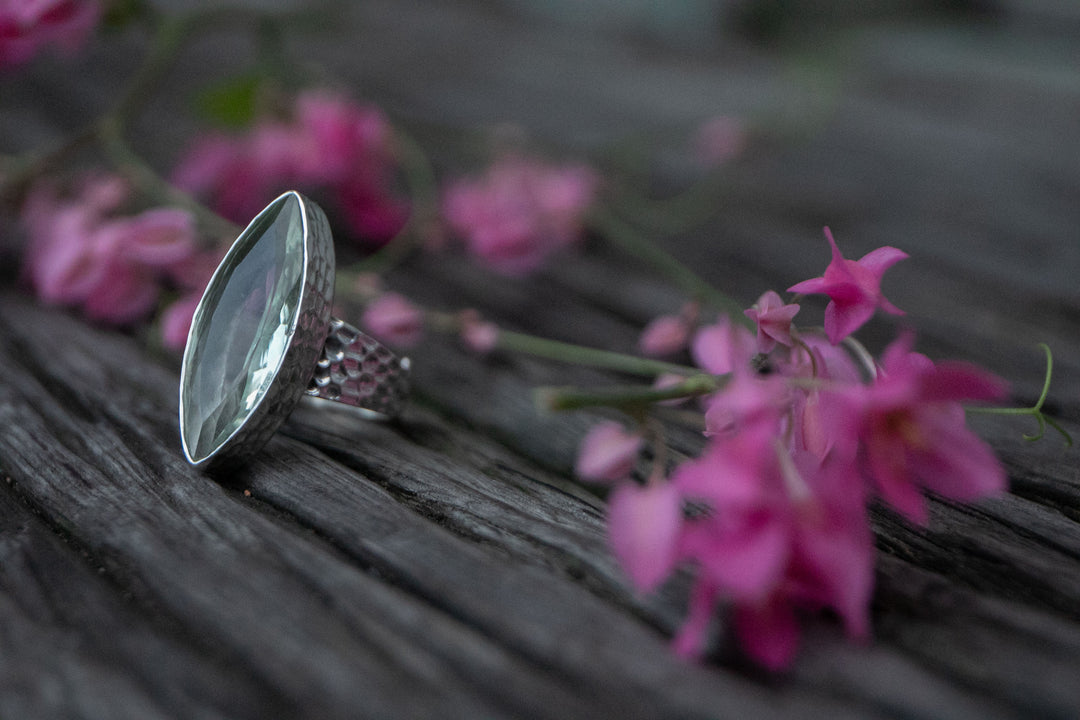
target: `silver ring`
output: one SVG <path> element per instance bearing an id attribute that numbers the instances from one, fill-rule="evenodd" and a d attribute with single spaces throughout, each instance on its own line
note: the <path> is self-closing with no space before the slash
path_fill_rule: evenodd
<path id="1" fill-rule="evenodd" d="M 334 284 L 334 249 L 329 223 L 318 205 L 293 190 L 274 199 L 241 233 L 215 271 L 194 313 L 181 369 L 179 423 L 184 454 L 191 464 L 204 469 L 240 462 L 260 450 L 305 395 L 344 403 L 361 409 L 368 417 L 391 418 L 398 414 L 408 392 L 409 359 L 399 357 L 377 341 L 330 314 Z"/>

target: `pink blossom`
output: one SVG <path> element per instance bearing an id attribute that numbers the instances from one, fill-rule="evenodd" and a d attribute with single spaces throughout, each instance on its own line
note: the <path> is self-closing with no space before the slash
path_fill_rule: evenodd
<path id="1" fill-rule="evenodd" d="M 741 325 L 733 322 L 728 316 L 724 315 L 713 325 L 702 328 L 696 333 L 691 346 L 692 355 L 696 364 L 712 374 L 725 374 L 740 368 L 747 368 L 755 353 L 755 340 L 749 330 Z"/>
<path id="2" fill-rule="evenodd" d="M 54 45 L 69 53 L 76 51 L 84 42 L 97 23 L 101 13 L 100 3 L 93 0 L 0 0 L 0 70 L 22 64 L 30 60 L 43 45 Z"/>
<path id="3" fill-rule="evenodd" d="M 401 295 L 393 292 L 386 292 L 367 306 L 362 317 L 362 325 L 375 337 L 391 345 L 399 347 L 410 347 L 418 343 L 423 336 L 424 322 L 423 312 L 415 305 Z"/>
<path id="4" fill-rule="evenodd" d="M 191 213 L 183 209 L 163 207 L 145 211 L 124 221 L 121 228 L 123 235 L 122 244 L 125 255 L 131 260 L 153 267 L 169 267 L 186 260 L 194 254 L 196 241 L 195 225 Z"/>
<path id="5" fill-rule="evenodd" d="M 224 250 L 211 250 L 195 251 L 187 257 L 170 265 L 167 269 L 167 276 L 182 289 L 195 292 L 201 294 L 209 282 L 215 270 L 219 265 L 224 255 Z"/>
<path id="6" fill-rule="evenodd" d="M 83 311 L 90 318 L 116 325 L 128 325 L 146 317 L 155 308 L 159 294 L 159 285 L 156 277 L 146 267 L 119 257 L 114 257 L 108 266 L 103 277 L 83 303 Z"/>
<path id="7" fill-rule="evenodd" d="M 210 135 L 195 142 L 173 172 L 173 182 L 186 191 L 209 198 L 217 211 L 239 224 L 249 221 L 267 202 L 282 191 L 299 187 L 327 201 L 329 209 L 337 211 L 356 236 L 371 244 L 382 244 L 402 230 L 410 208 L 392 192 L 395 163 L 390 126 L 378 109 L 361 106 L 331 92 L 316 90 L 297 95 L 289 119 L 260 119 L 248 133 L 238 136 Z"/>
<path id="8" fill-rule="evenodd" d="M 903 315 L 903 311 L 893 305 L 881 294 L 880 285 L 884 272 L 895 263 L 909 256 L 903 251 L 887 246 L 872 251 L 857 261 L 847 260 L 841 254 L 828 227 L 825 227 L 825 234 L 832 250 L 832 260 L 822 277 L 804 281 L 789 288 L 790 292 L 828 295 L 831 301 L 826 308 L 824 325 L 826 333 L 832 343 L 837 344 L 868 321 L 878 307 L 893 315 Z"/>
<path id="9" fill-rule="evenodd" d="M 824 462 L 808 453 L 790 453 L 779 444 L 774 428 L 759 424 L 737 434 L 714 440 L 702 457 L 678 467 L 670 482 L 691 506 L 702 504 L 706 507 L 685 520 L 679 536 L 680 557 L 693 562 L 698 570 L 686 623 L 675 639 L 676 652 L 693 658 L 701 653 L 712 607 L 722 597 L 733 603 L 736 635 L 747 654 L 768 668 L 781 668 L 790 662 L 797 646 L 799 631 L 794 612 L 797 607 L 828 607 L 840 614 L 851 637 L 864 637 L 868 629 L 868 606 L 873 577 L 873 539 L 866 516 L 863 483 L 848 452 L 829 453 Z"/>
<path id="10" fill-rule="evenodd" d="M 66 205 L 53 201 L 49 219 L 33 218 L 29 219 L 30 240 L 26 255 L 26 269 L 32 285 L 39 297 L 51 304 L 77 304 L 85 301 L 94 289 L 100 285 L 114 253 L 115 246 L 105 242 L 100 234 L 94 233 L 100 220 L 92 212 L 76 204 Z"/>
<path id="11" fill-rule="evenodd" d="M 800 630 L 793 604 L 777 593 L 758 602 L 739 603 L 734 610 L 733 622 L 735 634 L 746 653 L 765 668 L 775 671 L 785 668 L 792 662 L 798 646 Z"/>
<path id="12" fill-rule="evenodd" d="M 466 347 L 478 354 L 483 355 L 492 351 L 497 345 L 499 337 L 499 328 L 493 323 L 483 320 L 478 312 L 472 308 L 460 313 L 460 321 L 461 325 L 460 336 Z"/>
<path id="13" fill-rule="evenodd" d="M 349 227 L 356 235 L 364 238 L 373 244 L 382 244 L 393 238 L 404 226 L 409 216 L 409 204 L 389 195 L 380 179 L 369 177 L 359 176 L 341 184 L 337 194 L 337 202 Z"/>
<path id="14" fill-rule="evenodd" d="M 576 475 L 582 479 L 597 482 L 609 482 L 623 480 L 629 476 L 635 465 L 644 440 L 639 433 L 627 433 L 619 423 L 612 421 L 604 421 L 593 426 L 582 441 L 578 453 L 575 469 Z"/>
<path id="15" fill-rule="evenodd" d="M 926 524 L 928 511 L 920 489 L 925 488 L 950 499 L 968 501 L 1005 491 L 1007 475 L 991 449 L 966 427 L 961 401 L 1001 400 L 1007 393 L 1004 381 L 975 366 L 958 362 L 932 363 L 927 357 L 911 351 L 913 337 L 907 333 L 890 345 L 883 356 L 881 373 L 871 387 L 855 386 L 841 394 L 835 420 L 848 434 L 858 436 L 862 443 L 861 462 L 882 498 L 915 524 Z"/>
<path id="16" fill-rule="evenodd" d="M 343 97 L 324 90 L 314 90 L 299 94 L 295 104 L 295 122 L 305 150 L 298 159 L 300 166 L 299 172 L 308 181 L 336 184 L 347 179 L 358 171 L 378 167 L 380 172 L 392 162 L 392 131 L 384 115 L 375 108 L 356 105 Z"/>
<path id="17" fill-rule="evenodd" d="M 161 320 L 162 341 L 165 347 L 179 352 L 185 348 L 194 314 L 201 297 L 201 293 L 191 293 L 182 297 L 171 304 L 164 310 Z"/>
<path id="18" fill-rule="evenodd" d="M 511 276 L 524 275 L 539 268 L 553 252 L 573 242 L 580 235 L 584 214 L 593 201 L 597 182 L 595 172 L 582 166 L 548 166 L 534 160 L 507 156 L 499 159 L 479 178 L 457 180 L 445 191 L 442 206 L 443 213 L 450 230 L 464 239 L 469 252 L 493 270 Z"/>
<path id="19" fill-rule="evenodd" d="M 698 128 L 695 140 L 698 156 L 703 164 L 707 167 L 716 167 L 739 155 L 745 146 L 747 138 L 745 126 L 741 120 L 727 116 L 717 116 L 705 122 Z"/>
<path id="20" fill-rule="evenodd" d="M 112 215 L 127 200 L 128 184 L 112 175 L 89 175 L 73 185 L 73 194 L 61 197 L 53 186 L 45 184 L 32 188 L 21 214 L 30 239 L 24 261 L 24 274 L 39 297 L 47 302 L 80 308 L 89 318 L 116 325 L 127 325 L 143 319 L 155 309 L 161 289 L 178 268 L 189 262 L 194 254 L 194 223 L 188 211 L 170 208 L 151 209 L 133 217 Z"/>
<path id="21" fill-rule="evenodd" d="M 791 405 L 791 394 L 782 377 L 775 375 L 758 375 L 746 370 L 734 371 L 725 387 L 707 400 L 707 409 L 705 416 L 706 427 L 705 434 L 710 436 L 728 434 L 741 431 L 752 425 L 762 424 L 775 429 L 784 413 Z"/>
<path id="22" fill-rule="evenodd" d="M 677 546 L 682 519 L 682 499 L 674 485 L 664 482 L 642 486 L 628 482 L 616 487 L 609 498 L 608 515 L 608 531 L 614 554 L 639 590 L 646 591 L 654 589 L 674 568 L 677 557 Z"/>
<path id="23" fill-rule="evenodd" d="M 670 481 L 689 503 L 704 503 L 708 508 L 703 517 L 685 524 L 680 540 L 681 555 L 696 562 L 700 574 L 730 597 L 741 601 L 758 602 L 771 593 L 784 573 L 790 552 L 789 504 L 780 475 L 771 427 L 758 426 L 713 441 L 701 457 L 678 466 Z"/>
<path id="24" fill-rule="evenodd" d="M 639 348 L 643 354 L 654 357 L 671 355 L 678 352 L 686 347 L 691 329 L 683 317 L 676 315 L 663 315 L 655 318 L 646 325 L 639 339 Z"/>
<path id="25" fill-rule="evenodd" d="M 757 324 L 757 341 L 758 351 L 762 353 L 770 353 L 777 343 L 790 347 L 794 344 L 791 335 L 791 328 L 793 317 L 799 312 L 800 306 L 796 304 L 785 304 L 777 293 L 771 290 L 764 293 L 753 307 L 745 311 L 745 315 Z"/>

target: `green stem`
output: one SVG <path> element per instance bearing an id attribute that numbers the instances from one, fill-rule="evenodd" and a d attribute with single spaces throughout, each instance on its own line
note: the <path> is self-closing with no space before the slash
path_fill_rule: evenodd
<path id="1" fill-rule="evenodd" d="M 629 374 L 653 377 L 667 373 L 689 376 L 699 375 L 701 371 L 696 368 L 563 342 L 548 339 L 522 333 L 500 330 L 496 347 L 501 349 L 574 364 L 612 370 Z"/>
<path id="2" fill-rule="evenodd" d="M 413 137 L 398 128 L 394 132 L 394 141 L 412 203 L 408 219 L 400 231 L 382 248 L 363 260 L 350 266 L 346 271 L 357 273 L 361 272 L 384 273 L 404 260 L 423 236 L 423 232 L 438 218 L 438 187 L 435 172 L 425 151 Z"/>
<path id="3" fill-rule="evenodd" d="M 616 217 L 609 209 L 597 208 L 589 215 L 589 222 L 595 230 L 626 253 L 652 266 L 690 296 L 716 309 L 749 326 L 749 321 L 744 317 L 742 305 L 732 298 L 714 288 L 687 266 L 638 232 L 627 223 Z"/>
<path id="4" fill-rule="evenodd" d="M 664 198 L 653 198 L 632 190 L 627 184 L 620 185 L 627 191 L 614 193 L 620 213 L 655 231 L 671 235 L 682 233 L 703 225 L 723 209 L 719 200 L 723 195 L 727 182 L 727 174 L 713 170 L 680 193 Z"/>
<path id="5" fill-rule="evenodd" d="M 0 178 L 0 201 L 13 206 L 20 205 L 23 197 L 30 185 L 39 177 L 65 161 L 98 140 L 97 124 L 92 124 L 65 139 L 62 143 L 43 153 L 37 154 L 32 151 L 20 156 L 11 156 L 5 177 Z"/>
<path id="6" fill-rule="evenodd" d="M 107 115 L 122 133 L 160 83 L 177 58 L 184 42 L 195 26 L 194 20 L 190 17 L 181 16 L 161 15 L 157 21 L 157 25 L 150 49 L 143 63 L 129 82 L 119 101 Z"/>
<path id="7" fill-rule="evenodd" d="M 1073 440 L 1070 434 L 1055 420 L 1042 412 L 1042 408 L 1048 396 L 1052 378 L 1053 362 L 1052 351 L 1046 343 L 1039 343 L 1039 347 L 1044 351 L 1046 358 L 1046 368 L 1043 386 L 1039 397 L 1033 406 L 1024 408 L 1002 407 L 969 407 L 964 409 L 969 413 L 1001 415 L 1029 415 L 1035 418 L 1038 425 L 1038 432 L 1032 435 L 1024 434 L 1024 439 L 1030 441 L 1040 440 L 1044 435 L 1048 424 L 1062 435 L 1068 448 L 1072 446 Z"/>
<path id="8" fill-rule="evenodd" d="M 629 412 L 634 412 L 661 401 L 700 396 L 715 392 L 726 384 L 728 376 L 716 376 L 698 373 L 675 385 L 663 389 L 646 386 L 619 386 L 596 389 L 583 389 L 571 387 L 544 387 L 534 390 L 534 398 L 538 407 L 555 411 L 579 409 L 590 407 L 613 407 Z"/>
<path id="9" fill-rule="evenodd" d="M 235 238 L 241 231 L 240 227 L 217 214 L 188 194 L 175 187 L 159 174 L 134 151 L 123 137 L 120 125 L 111 118 L 102 118 L 99 128 L 99 138 L 106 153 L 120 172 L 126 176 L 146 195 L 157 203 L 180 207 L 191 213 L 205 232 L 215 241 Z"/>

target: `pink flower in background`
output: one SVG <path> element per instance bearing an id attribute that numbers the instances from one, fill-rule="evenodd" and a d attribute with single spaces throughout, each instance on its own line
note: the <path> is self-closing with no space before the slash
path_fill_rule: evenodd
<path id="1" fill-rule="evenodd" d="M 728 316 L 722 315 L 715 324 L 701 328 L 696 334 L 691 345 L 691 350 L 695 363 L 700 367 L 713 374 L 724 374 L 748 367 L 755 353 L 755 339 L 748 329 L 734 322 Z"/>
<path id="2" fill-rule="evenodd" d="M 423 313 L 418 307 L 399 294 L 391 292 L 386 292 L 366 307 L 362 317 L 362 323 L 365 329 L 378 339 L 398 347 L 410 347 L 418 343 L 423 336 L 424 322 Z"/>
<path id="3" fill-rule="evenodd" d="M 155 208 L 130 217 L 112 214 L 127 200 L 128 185 L 117 177 L 108 175 L 91 175 L 74 185 L 72 195 L 62 196 L 53 186 L 42 184 L 32 188 L 23 207 L 22 220 L 29 237 L 24 263 L 24 275 L 38 296 L 46 302 L 80 308 L 89 318 L 113 325 L 128 325 L 144 319 L 156 308 L 160 294 L 178 268 L 190 262 L 195 253 L 195 231 L 193 219 L 187 211 L 171 208 Z"/>
<path id="4" fill-rule="evenodd" d="M 635 466 L 644 441 L 640 434 L 627 432 L 620 423 L 612 421 L 606 421 L 595 424 L 586 435 L 579 448 L 575 469 L 576 475 L 582 479 L 595 482 L 614 482 L 627 479 Z"/>
<path id="5" fill-rule="evenodd" d="M 185 348 L 194 314 L 201 297 L 202 292 L 196 292 L 184 296 L 169 305 L 162 314 L 161 323 L 162 341 L 165 347 L 177 351 L 181 351 Z"/>
<path id="6" fill-rule="evenodd" d="M 195 253 L 196 233 L 193 218 L 188 211 L 177 208 L 164 207 L 151 209 L 127 219 L 114 221 L 111 225 L 122 235 L 120 241 L 124 246 L 126 259 L 152 267 L 168 268 L 187 260 Z"/>
<path id="7" fill-rule="evenodd" d="M 499 158 L 480 178 L 461 179 L 451 184 L 443 195 L 442 211 L 450 230 L 463 239 L 470 253 L 493 270 L 511 276 L 523 275 L 540 268 L 553 252 L 574 242 L 582 232 L 584 214 L 592 203 L 598 179 L 592 169 L 582 166 L 549 166 L 534 160 L 513 156 Z"/>
<path id="8" fill-rule="evenodd" d="M 216 250 L 203 250 L 195 251 L 187 257 L 170 265 L 167 269 L 167 274 L 171 281 L 181 289 L 198 293 L 202 293 L 225 254 L 225 249 L 221 248 Z"/>
<path id="9" fill-rule="evenodd" d="M 639 339 L 639 348 L 646 356 L 660 357 L 674 354 L 684 349 L 688 342 L 691 329 L 685 318 L 677 315 L 663 315 L 655 318 L 646 325 Z"/>
<path id="10" fill-rule="evenodd" d="M 492 322 L 483 320 L 478 311 L 474 309 L 468 309 L 460 313 L 460 321 L 461 325 L 460 336 L 466 347 L 478 354 L 483 355 L 491 352 L 497 345 L 499 337 L 499 328 Z"/>
<path id="11" fill-rule="evenodd" d="M 85 41 L 99 20 L 101 13 L 100 3 L 95 0 L 0 0 L 0 70 L 28 62 L 43 46 L 53 45 L 68 53 L 76 52 Z"/>
<path id="12" fill-rule="evenodd" d="M 245 224 L 279 193 L 296 188 L 327 199 L 330 211 L 337 211 L 354 235 L 370 244 L 381 245 L 400 231 L 408 218 L 409 206 L 392 191 L 396 163 L 393 151 L 393 133 L 383 114 L 374 108 L 362 106 L 327 91 L 314 90 L 297 95 L 290 120 L 262 119 L 246 134 L 234 137 L 214 133 L 195 142 L 173 172 L 173 182 L 183 189 L 210 200 L 216 211 L 237 223 Z"/>
<path id="13" fill-rule="evenodd" d="M 105 238 L 96 232 L 101 218 L 89 208 L 74 204 L 64 204 L 39 196 L 26 206 L 32 209 L 24 222 L 30 234 L 30 241 L 26 251 L 24 273 L 40 298 L 48 303 L 72 305 L 82 303 L 102 281 L 115 250 L 114 245 L 104 242 Z"/>
<path id="14" fill-rule="evenodd" d="M 777 293 L 771 290 L 764 293 L 753 307 L 745 311 L 745 315 L 757 324 L 757 344 L 759 352 L 768 353 L 779 343 L 789 347 L 794 344 L 790 334 L 793 317 L 798 313 L 800 306 L 796 304 L 785 304 Z"/>
<path id="15" fill-rule="evenodd" d="M 115 325 L 129 325 L 147 317 L 156 307 L 160 291 L 160 280 L 147 266 L 128 260 L 117 254 L 110 260 L 104 276 L 84 301 L 82 305 L 83 312 L 92 319 Z"/>
<path id="16" fill-rule="evenodd" d="M 826 308 L 824 326 L 830 341 L 837 344 L 868 321 L 876 309 L 880 308 L 893 315 L 904 315 L 903 311 L 892 304 L 881 294 L 880 285 L 884 272 L 895 263 L 909 256 L 903 251 L 887 246 L 872 251 L 857 261 L 845 259 L 841 254 L 828 227 L 824 230 L 832 251 L 832 260 L 822 277 L 804 281 L 788 288 L 789 292 L 829 295 L 831 301 Z"/>
<path id="17" fill-rule="evenodd" d="M 906 334 L 890 345 L 882 359 L 882 371 L 872 386 L 853 386 L 839 396 L 842 401 L 833 420 L 845 434 L 859 438 L 862 444 L 861 458 L 864 471 L 869 475 L 882 499 L 914 523 L 927 523 L 926 503 L 921 491 L 925 488 L 953 500 L 966 501 L 1004 492 L 1008 480 L 1000 462 L 989 447 L 966 427 L 961 401 L 986 401 L 1002 399 L 1006 394 L 1005 382 L 976 366 L 955 362 L 935 364 L 926 357 L 911 351 L 913 337 Z"/>

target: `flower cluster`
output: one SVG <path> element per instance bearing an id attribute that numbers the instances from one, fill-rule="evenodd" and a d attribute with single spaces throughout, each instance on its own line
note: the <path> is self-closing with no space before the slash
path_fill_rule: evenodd
<path id="1" fill-rule="evenodd" d="M 463 239 L 470 254 L 495 271 L 512 276 L 524 275 L 541 267 L 552 253 L 573 243 L 581 234 L 584 215 L 594 200 L 598 179 L 591 169 L 583 165 L 554 166 L 517 155 L 508 155 L 500 158 L 480 177 L 456 180 L 444 193 L 442 212 L 450 230 Z"/>
<path id="2" fill-rule="evenodd" d="M 194 221 L 188 211 L 166 207 L 149 209 L 130 216 L 118 213 L 130 198 L 130 189 L 123 179 L 113 175 L 91 175 L 80 180 L 69 194 L 62 194 L 51 183 L 34 186 L 22 208 L 22 220 L 29 238 L 24 264 L 24 275 L 37 295 L 47 303 L 79 308 L 91 319 L 121 327 L 143 321 L 158 307 L 164 287 L 177 288 L 184 296 L 168 308 L 163 319 L 163 338 L 166 345 L 174 348 L 183 347 L 194 307 L 216 263 L 217 256 L 197 250 Z"/>
<path id="3" fill-rule="evenodd" d="M 246 223 L 283 190 L 297 189 L 329 199 L 329 209 L 339 212 L 342 220 L 359 239 L 376 246 L 385 243 L 402 228 L 408 216 L 408 205 L 391 192 L 395 167 L 391 127 L 378 109 L 358 105 L 327 91 L 308 91 L 298 95 L 287 119 L 265 118 L 241 136 L 210 135 L 196 142 L 177 166 L 172 179 L 181 188 L 208 199 L 220 214 L 240 224 Z"/>
<path id="4" fill-rule="evenodd" d="M 42 47 L 51 45 L 72 53 L 80 47 L 98 22 L 101 12 L 100 4 L 94 0 L 0 0 L 0 70 L 21 65 L 32 59 Z"/>
<path id="5" fill-rule="evenodd" d="M 802 609 L 829 608 L 841 618 L 848 634 L 859 639 L 868 635 L 874 549 L 866 505 L 879 499 L 914 523 L 926 524 L 928 516 L 923 490 L 963 502 L 1004 491 L 1007 477 L 992 451 L 966 427 L 962 402 L 1000 400 L 1006 393 L 1004 382 L 975 366 L 954 362 L 935 363 L 913 350 L 913 335 L 904 333 L 886 349 L 879 362 L 862 362 L 848 350 L 849 335 L 879 308 L 899 313 L 880 293 L 881 274 L 905 254 L 893 248 L 880 248 L 858 261 L 845 260 L 827 231 L 834 256 L 823 277 L 794 285 L 793 292 L 827 294 L 826 338 L 799 331 L 791 322 L 800 308 L 767 291 L 746 314 L 757 326 L 757 335 L 727 319 L 698 331 L 691 346 L 696 362 L 708 372 L 726 375 L 724 387 L 708 398 L 705 419 L 708 444 L 702 455 L 677 467 L 667 479 L 655 474 L 644 486 L 629 479 L 641 441 L 636 435 L 605 424 L 595 428 L 583 444 L 577 469 L 584 478 L 615 484 L 609 504 L 609 531 L 613 551 L 638 589 L 652 590 L 681 565 L 691 565 L 696 573 L 685 624 L 674 641 L 677 652 L 690 657 L 702 654 L 714 606 L 723 601 L 731 606 L 733 632 L 749 655 L 770 669 L 786 666 L 795 654 L 799 633 L 797 614 Z"/>

